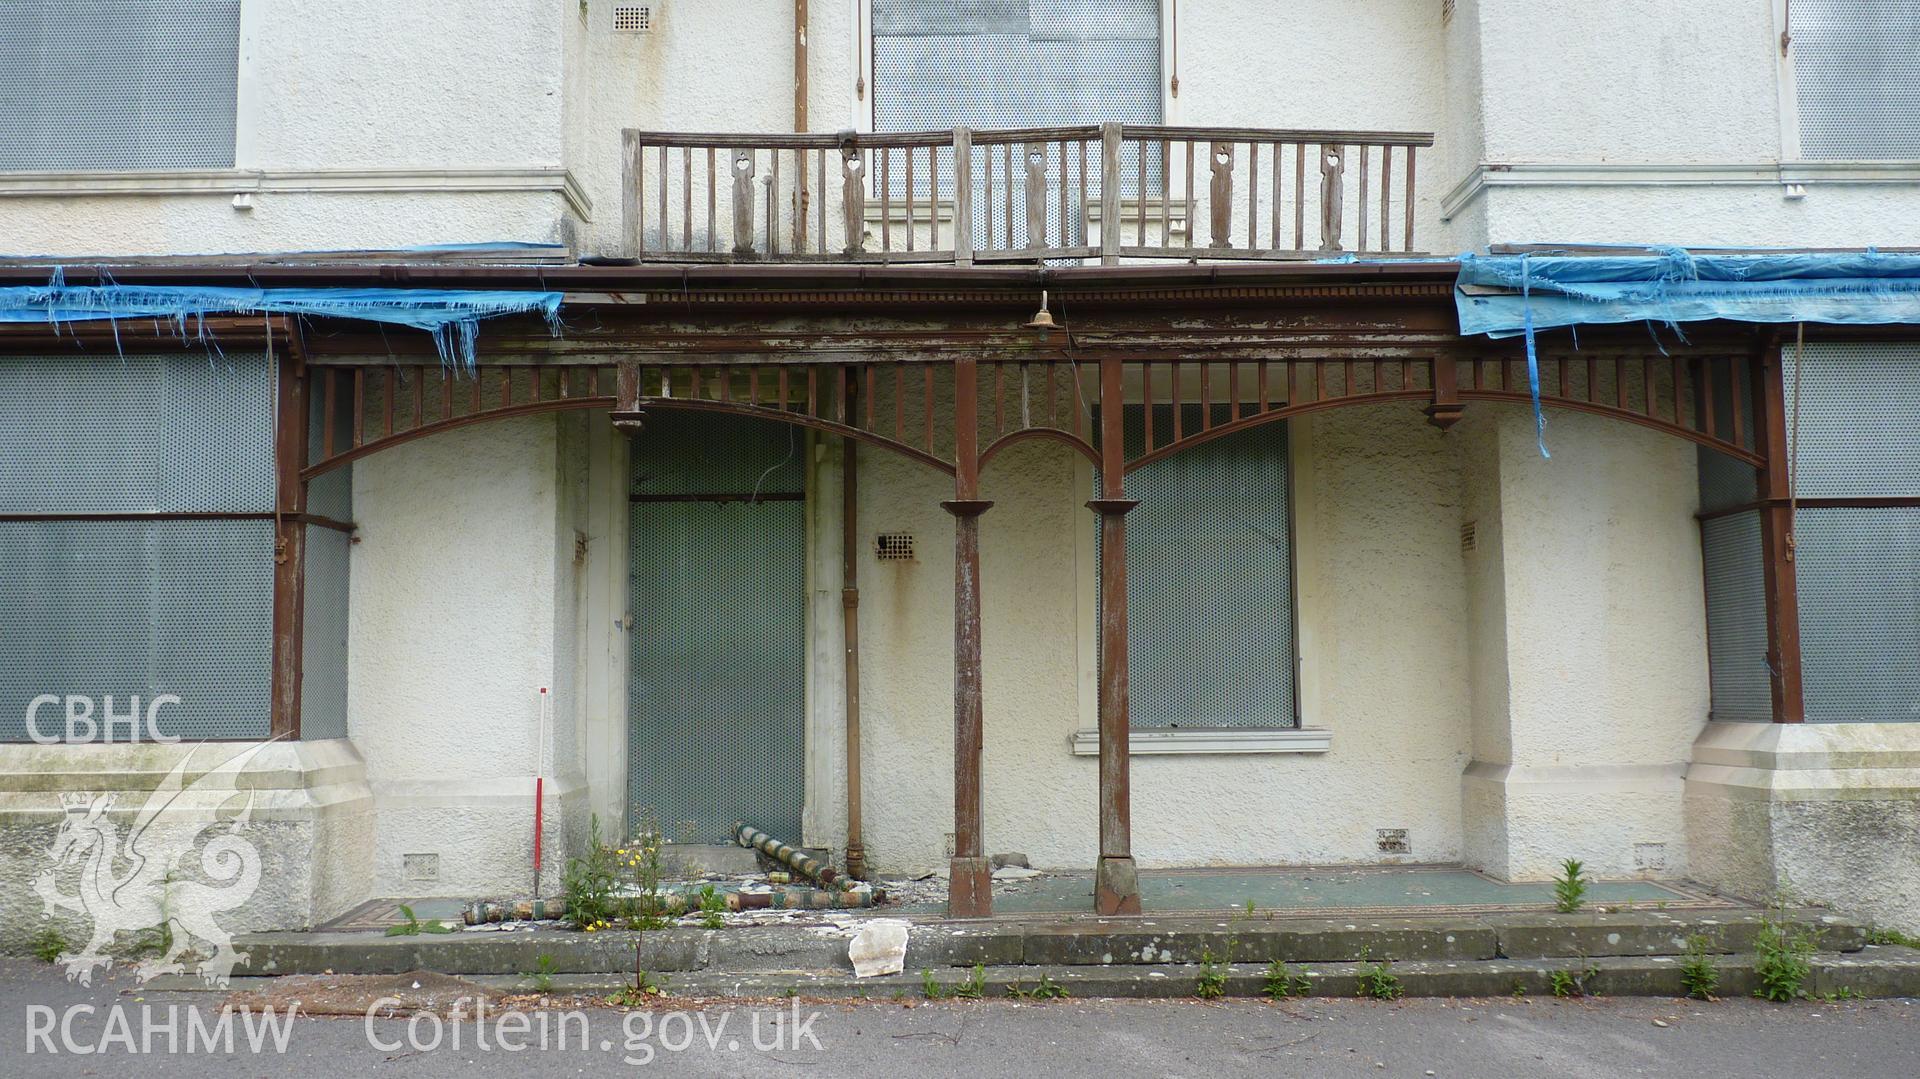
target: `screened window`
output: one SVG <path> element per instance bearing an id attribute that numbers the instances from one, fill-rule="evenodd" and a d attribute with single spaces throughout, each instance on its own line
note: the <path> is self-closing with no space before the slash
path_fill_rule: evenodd
<path id="1" fill-rule="evenodd" d="M 1163 122 L 1160 69 L 1160 9 L 1158 0 L 974 0 L 960 5 L 948 0 L 872 0 L 873 120 L 877 132 L 945 130 L 960 126 L 978 129 L 1096 125 L 1105 122 L 1156 124 Z M 975 147 L 977 244 L 985 240 L 987 148 Z M 1124 197 L 1139 194 L 1138 146 L 1130 142 L 1122 151 L 1120 181 Z M 1011 247 L 1025 246 L 1025 209 L 1013 220 Z M 1160 189 L 1159 159 L 1150 155 L 1147 178 L 1149 193 Z M 1053 235 L 1061 228 L 1057 200 L 1049 199 L 1046 228 Z M 1049 191 L 1062 183 L 1059 162 L 1048 160 Z M 950 175 L 950 151 L 940 150 L 938 175 Z M 903 190 L 904 174 L 888 173 L 897 191 Z M 1087 193 L 1097 201 L 1098 178 Z M 1083 223 L 1070 219 L 1068 231 L 1077 231 Z M 915 184 L 924 193 L 925 178 Z"/>
<path id="2" fill-rule="evenodd" d="M 156 170 L 230 168 L 234 163 L 240 0 L 7 0 L 0 4 L 0 171 Z"/>
<path id="3" fill-rule="evenodd" d="M 1816 721 L 1920 721 L 1920 507 L 1896 505 L 1829 506 L 1800 506 L 1794 524 L 1805 718 Z M 1799 415 L 1789 420 L 1789 442 L 1801 498 L 1909 500 L 1920 496 L 1920 460 L 1911 451 L 1913 432 L 1920 429 L 1920 344 L 1823 344 L 1806 346 L 1798 362 L 1791 346 L 1784 351 L 1785 393 Z"/>
<path id="4" fill-rule="evenodd" d="M 0 357 L 0 549 L 0 741 L 28 740 L 27 716 L 35 698 L 52 693 L 64 702 L 37 710 L 35 728 L 42 737 L 64 736 L 67 697 L 87 698 L 95 720 L 103 719 L 110 694 L 114 713 L 124 715 L 136 695 L 143 710 L 162 694 L 180 698 L 156 713 L 160 734 L 190 738 L 262 738 L 268 734 L 274 558 L 273 373 L 259 353 Z"/>
<path id="5" fill-rule="evenodd" d="M 1920 0 L 1793 0 L 1789 13 L 1802 155 L 1810 159 L 1920 159 Z"/>
<path id="6" fill-rule="evenodd" d="M 1149 728 L 1268 728 L 1297 726 L 1294 595 L 1286 424 L 1271 423 L 1192 446 L 1128 475 L 1127 493 L 1141 504 L 1127 515 L 1130 715 L 1134 726 Z M 1144 429 L 1140 407 L 1129 407 L 1126 426 L 1131 453 L 1138 452 Z M 1198 405 L 1183 408 L 1182 427 L 1197 431 L 1203 419 Z M 1172 431 L 1172 406 L 1155 407 L 1155 430 Z"/>
<path id="7" fill-rule="evenodd" d="M 1110 122 L 1151 124 L 1162 122 L 1159 0 L 975 0 L 962 4 L 946 0 L 873 0 L 874 125 L 878 131 L 1083 125 Z"/>

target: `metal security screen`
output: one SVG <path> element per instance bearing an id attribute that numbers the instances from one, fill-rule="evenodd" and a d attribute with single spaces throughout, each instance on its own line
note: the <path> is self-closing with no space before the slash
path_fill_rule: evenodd
<path id="1" fill-rule="evenodd" d="M 1802 156 L 1811 159 L 1920 159 L 1920 0 L 1794 0 L 1790 7 L 1792 51 L 1797 91 Z"/>
<path id="2" fill-rule="evenodd" d="M 1791 343 L 1784 348 L 1782 366 L 1790 452 L 1796 472 L 1796 487 L 1801 497 L 1831 497 L 1920 495 L 1920 456 L 1913 452 L 1915 434 L 1920 431 L 1920 344 L 1815 344 L 1797 350 Z"/>
<path id="3" fill-rule="evenodd" d="M 1796 557 L 1806 718 L 1813 721 L 1920 721 L 1920 507 L 1804 508 L 1796 516 Z"/>
<path id="4" fill-rule="evenodd" d="M 1127 493 L 1141 502 L 1126 518 L 1131 719 L 1135 727 L 1289 727 L 1297 725 L 1290 499 L 1285 424 L 1271 423 L 1198 445 L 1144 467 L 1127 477 Z M 1130 444 L 1144 438 L 1139 408 L 1130 409 L 1126 425 Z M 1156 406 L 1155 428 L 1172 430 L 1172 407 Z M 1199 406 L 1186 406 L 1183 422 L 1198 430 L 1201 420 Z"/>
<path id="5" fill-rule="evenodd" d="M 1897 721 L 1920 718 L 1920 507 L 1801 505 L 1795 516 L 1795 555 L 1806 718 L 1824 721 Z M 1920 344 L 1824 344 L 1784 348 L 1783 359 L 1789 440 L 1798 496 L 1804 499 L 1894 499 L 1920 496 L 1920 463 L 1912 449 L 1920 423 Z"/>
<path id="6" fill-rule="evenodd" d="M 958 5 L 948 0 L 873 0 L 874 123 L 877 131 L 1082 125 L 1109 122 L 1156 124 L 1161 122 L 1160 17 L 1158 0 L 986 0 Z"/>
<path id="7" fill-rule="evenodd" d="M 1155 124 L 1162 123 L 1160 13 L 1158 0 L 981 0 L 958 5 L 947 0 L 873 0 L 873 118 L 876 132 L 1094 125 L 1104 122 Z M 974 149 L 976 230 L 985 241 L 987 147 Z M 1137 195 L 1139 146 L 1130 143 L 1123 151 L 1120 181 L 1126 195 Z M 1017 214 L 1011 215 L 1012 247 L 1027 244 L 1024 194 Z M 1084 179 L 1078 170 L 1063 179 L 1059 160 L 1047 161 L 1048 189 Z M 1059 200 L 1049 198 L 1046 210 L 1049 235 L 1061 229 Z M 1149 191 L 1159 190 L 1161 180 L 1158 155 L 1149 155 Z M 904 173 L 889 171 L 888 180 L 897 195 L 904 191 Z M 1091 196 L 1097 196 L 1105 176 L 1084 176 Z M 929 180 L 924 175 L 914 186 L 924 196 Z M 991 165 L 1005 170 L 1018 154 Z M 1068 221 L 1069 232 L 1078 233 L 1082 222 Z M 950 176 L 949 168 L 936 168 L 931 175 Z"/>
<path id="8" fill-rule="evenodd" d="M 0 514 L 0 627 L 0 741 L 25 740 L 29 702 L 44 694 L 90 699 L 96 712 L 124 712 L 135 694 L 146 704 L 167 693 L 181 699 L 157 713 L 162 733 L 190 738 L 257 738 L 268 734 L 274 542 L 270 519 L 210 519 L 194 515 L 270 513 L 273 507 L 273 373 L 259 353 L 0 357 Z M 47 734 L 56 710 L 41 708 L 40 733 Z M 104 515 L 109 519 L 72 519 L 75 514 Z"/>
<path id="9" fill-rule="evenodd" d="M 305 569 L 303 587 L 301 734 L 305 740 L 347 736 L 348 631 L 351 537 L 348 533 L 319 524 L 305 527 Z M 352 464 L 319 475 L 307 485 L 307 512 L 339 522 L 352 522 Z M 316 399 L 312 404 L 311 453 L 317 454 L 320 443 L 320 402 Z M 349 415 L 345 435 L 338 444 L 348 444 L 352 428 Z"/>
<path id="10" fill-rule="evenodd" d="M 1756 511 L 1711 518 L 1701 522 L 1706 599 L 1706 613 L 1712 718 L 1724 721 L 1767 721 L 1772 717 L 1769 679 L 1760 522 Z"/>
<path id="11" fill-rule="evenodd" d="M 231 168 L 234 162 L 240 0 L 8 0 L 0 5 L 0 170 L 57 171 Z"/>
<path id="12" fill-rule="evenodd" d="M 803 743 L 805 628 L 804 435 L 791 426 L 731 417 L 662 413 L 648 417 L 646 434 L 634 446 L 631 489 L 629 807 L 679 842 L 727 843 L 732 822 L 742 819 L 788 841 L 798 841 L 805 792 Z"/>

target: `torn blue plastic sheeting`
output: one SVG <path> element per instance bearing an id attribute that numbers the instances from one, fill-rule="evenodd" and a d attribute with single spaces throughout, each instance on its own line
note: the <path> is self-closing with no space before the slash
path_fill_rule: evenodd
<path id="1" fill-rule="evenodd" d="M 1575 325 L 1645 321 L 1668 324 L 1714 319 L 1770 323 L 1896 324 L 1920 322 L 1920 254 L 1785 252 L 1747 255 L 1697 254 L 1669 247 L 1657 254 L 1592 256 L 1543 254 L 1461 257 L 1455 295 L 1461 333 L 1506 337 L 1522 335 L 1529 319 L 1536 330 Z"/>
<path id="2" fill-rule="evenodd" d="M 71 322 L 144 318 L 168 319 L 186 336 L 192 323 L 214 314 L 287 314 L 368 321 L 413 327 L 431 333 L 443 363 L 473 370 L 477 361 L 475 345 L 481 318 L 538 311 L 557 332 L 558 314 L 563 298 L 560 292 L 397 289 L 322 289 L 123 285 L 70 286 L 57 269 L 47 286 L 0 287 L 0 323 L 46 322 L 55 326 Z"/>
<path id="3" fill-rule="evenodd" d="M 1532 253 L 1510 256 L 1461 255 L 1455 294 L 1461 333 L 1503 338 L 1524 335 L 1530 393 L 1540 454 L 1547 458 L 1535 336 L 1538 330 L 1601 323 L 1658 322 L 1678 329 L 1681 322 L 1715 319 L 1770 323 L 1812 322 L 1854 324 L 1920 323 L 1920 254 L 1790 252 L 1700 255 L 1672 246 L 1637 255 L 1571 255 Z"/>

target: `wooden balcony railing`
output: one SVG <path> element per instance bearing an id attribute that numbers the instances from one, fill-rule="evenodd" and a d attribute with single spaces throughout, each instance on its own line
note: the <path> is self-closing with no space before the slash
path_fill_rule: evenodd
<path id="1" fill-rule="evenodd" d="M 1349 253 L 1366 256 L 1415 255 L 1416 154 L 1433 136 L 1419 133 L 1105 125 L 1100 126 L 885 134 L 680 134 L 625 130 L 623 194 L 627 250 L 642 261 L 709 261 L 947 263 L 1094 259 L 1111 265 L 1124 258 L 1299 260 Z"/>

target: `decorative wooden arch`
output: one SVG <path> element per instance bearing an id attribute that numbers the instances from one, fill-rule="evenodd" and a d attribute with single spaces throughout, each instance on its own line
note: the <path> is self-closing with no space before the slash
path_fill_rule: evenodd
<path id="1" fill-rule="evenodd" d="M 992 505 L 980 497 L 979 472 L 1008 447 L 1035 440 L 1063 443 L 1098 467 L 1101 491 L 1087 505 L 1101 518 L 1101 676 L 1099 690 L 1099 859 L 1095 880 L 1096 911 L 1108 915 L 1141 910 L 1131 850 L 1126 552 L 1126 474 L 1189 448 L 1269 423 L 1340 408 L 1398 402 L 1421 403 L 1430 422 L 1443 429 L 1458 421 L 1467 401 L 1526 403 L 1532 400 L 1524 361 L 1509 344 L 1456 341 L 1441 347 L 1295 351 L 1276 358 L 1139 358 L 1120 353 L 984 359 L 962 353 L 860 362 L 747 357 L 483 366 L 470 376 L 438 368 L 339 364 L 308 367 L 303 390 L 318 402 L 314 457 L 298 473 L 303 481 L 385 448 L 433 433 L 496 419 L 578 409 L 607 409 L 617 427 L 644 431 L 646 413 L 658 409 L 730 414 L 784 422 L 892 451 L 954 478 L 954 497 L 941 504 L 955 516 L 955 853 L 950 870 L 949 913 L 963 918 L 991 913 L 991 887 L 983 845 L 980 518 Z M 1764 351 L 1647 355 L 1639 351 L 1542 352 L 1538 364 L 1541 404 L 1609 417 L 1668 433 L 1766 470 L 1772 441 L 1756 410 L 1756 388 L 1778 385 Z M 1129 440 L 1128 409 L 1139 409 L 1138 432 Z"/>

